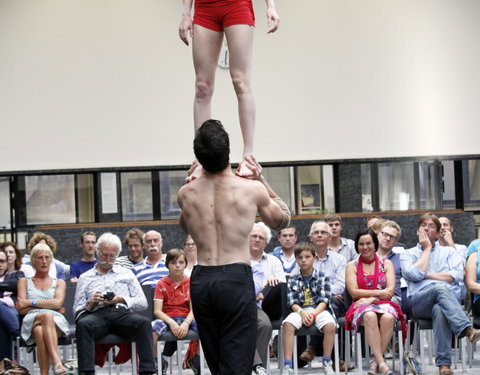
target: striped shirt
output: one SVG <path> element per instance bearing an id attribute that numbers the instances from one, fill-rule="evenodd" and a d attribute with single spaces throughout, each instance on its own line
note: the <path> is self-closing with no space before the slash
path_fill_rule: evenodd
<path id="1" fill-rule="evenodd" d="M 141 285 L 150 285 L 153 287 L 155 287 L 158 281 L 163 277 L 168 275 L 169 273 L 164 260 L 161 260 L 157 263 L 153 265 L 146 260 L 142 261 L 134 266 L 131 270 L 137 278 Z"/>

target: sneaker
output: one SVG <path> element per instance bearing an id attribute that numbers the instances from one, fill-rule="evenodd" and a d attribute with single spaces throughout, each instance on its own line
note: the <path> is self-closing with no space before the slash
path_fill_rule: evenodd
<path id="1" fill-rule="evenodd" d="M 161 368 L 162 375 L 166 375 L 167 373 L 168 363 L 163 357 L 162 355 L 162 370 Z"/>
<path id="2" fill-rule="evenodd" d="M 335 372 L 332 366 L 332 361 L 325 361 L 327 362 L 323 362 L 323 368 L 325 372 L 325 375 L 335 375 Z"/>
<path id="3" fill-rule="evenodd" d="M 300 355 L 300 359 L 301 359 L 307 362 L 311 362 L 314 359 L 315 355 L 315 351 L 313 347 L 309 346 L 308 345 L 304 352 Z"/>
<path id="4" fill-rule="evenodd" d="M 255 370 L 253 372 L 252 370 L 252 375 L 269 375 L 267 371 L 264 367 L 260 366 L 256 366 Z"/>
<path id="5" fill-rule="evenodd" d="M 284 366 L 282 373 L 282 375 L 293 375 L 294 373 L 293 369 L 289 366 Z"/>
<path id="6" fill-rule="evenodd" d="M 198 355 L 194 355 L 194 356 L 187 360 L 187 362 L 189 366 L 192 370 L 194 374 L 195 375 L 199 375 L 200 373 L 200 359 Z"/>
<path id="7" fill-rule="evenodd" d="M 466 331 L 466 335 L 469 340 L 472 344 L 475 344 L 480 338 L 480 330 L 473 329 L 472 327 L 468 327 Z"/>

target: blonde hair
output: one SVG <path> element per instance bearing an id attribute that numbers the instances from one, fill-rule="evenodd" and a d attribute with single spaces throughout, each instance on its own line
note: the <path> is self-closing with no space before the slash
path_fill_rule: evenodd
<path id="1" fill-rule="evenodd" d="M 33 265 L 33 260 L 35 260 L 39 252 L 45 252 L 49 253 L 50 256 L 53 260 L 53 253 L 50 247 L 46 244 L 42 243 L 39 243 L 33 247 L 30 253 L 31 257 L 31 262 Z"/>

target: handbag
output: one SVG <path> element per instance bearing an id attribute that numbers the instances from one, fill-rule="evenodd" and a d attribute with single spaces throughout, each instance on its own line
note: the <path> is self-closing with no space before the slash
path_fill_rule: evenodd
<path id="1" fill-rule="evenodd" d="M 0 372 L 0 375 L 28 375 L 30 374 L 28 370 L 28 369 L 15 363 L 11 360 L 7 358 L 4 358 L 2 362 L 3 367 L 0 364 L 0 368 L 4 367 L 3 368 L 3 371 Z"/>
<path id="2" fill-rule="evenodd" d="M 417 360 L 414 355 L 411 351 L 405 351 L 404 354 L 403 358 L 404 370 L 404 375 L 421 375 L 422 373 L 422 369 L 420 364 Z"/>

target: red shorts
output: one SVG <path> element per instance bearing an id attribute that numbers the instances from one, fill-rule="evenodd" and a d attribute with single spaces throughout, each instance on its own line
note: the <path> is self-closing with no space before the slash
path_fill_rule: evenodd
<path id="1" fill-rule="evenodd" d="M 255 26 L 255 17 L 252 2 L 252 0 L 195 0 L 195 7 L 193 23 L 218 32 L 222 32 L 225 27 L 241 24 L 245 24 L 251 26 Z"/>

